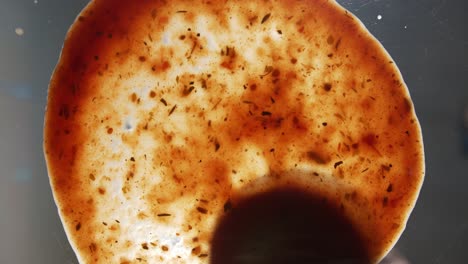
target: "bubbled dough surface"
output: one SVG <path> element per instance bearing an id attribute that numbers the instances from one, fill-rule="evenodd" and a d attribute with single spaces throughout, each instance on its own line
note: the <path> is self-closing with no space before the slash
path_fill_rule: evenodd
<path id="1" fill-rule="evenodd" d="M 279 186 L 300 185 L 322 195 L 340 206 L 353 221 L 368 243 L 370 253 L 374 260 L 381 258 L 398 239 L 417 198 L 424 174 L 421 133 L 406 86 L 391 58 L 355 17 L 332 1 L 276 1 L 204 2 L 172 1 L 166 5 L 158 1 L 119 2 L 103 0 L 91 2 L 79 16 L 68 34 L 60 60 L 51 81 L 45 123 L 45 153 L 54 196 L 69 239 L 82 263 L 208 263 L 211 235 L 227 201 Z"/>

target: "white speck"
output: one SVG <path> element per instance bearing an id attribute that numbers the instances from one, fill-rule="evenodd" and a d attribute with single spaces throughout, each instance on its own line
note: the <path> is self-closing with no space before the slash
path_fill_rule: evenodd
<path id="1" fill-rule="evenodd" d="M 377 17 L 378 20 L 381 20 L 382 19 L 382 15 L 379 14 Z"/>
<path id="2" fill-rule="evenodd" d="M 36 4 L 38 3 L 38 0 L 35 0 L 33 1 L 35 5 Z"/>
<path id="3" fill-rule="evenodd" d="M 405 25 L 404 28 L 407 29 L 407 25 Z"/>
<path id="4" fill-rule="evenodd" d="M 124 121 L 124 125 L 123 127 L 124 131 L 128 132 L 132 132 L 135 126 L 135 122 L 134 118 L 133 118 L 129 116 L 127 118 L 126 117 Z"/>
<path id="5" fill-rule="evenodd" d="M 19 27 L 15 28 L 15 33 L 19 36 L 25 35 L 24 34 L 24 29 Z"/>
<path id="6" fill-rule="evenodd" d="M 124 129 L 128 131 L 132 130 L 133 127 L 131 123 L 130 122 L 126 122 L 125 125 Z"/>
<path id="7" fill-rule="evenodd" d="M 163 45 L 169 45 L 170 43 L 170 38 L 168 33 L 166 31 L 163 35 L 162 40 Z"/>

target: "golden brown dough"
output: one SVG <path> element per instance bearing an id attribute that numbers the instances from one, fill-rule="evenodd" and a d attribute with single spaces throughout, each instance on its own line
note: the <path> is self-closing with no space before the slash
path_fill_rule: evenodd
<path id="1" fill-rule="evenodd" d="M 62 221 L 71 244 L 81 263 L 209 263 L 212 235 L 226 207 L 254 194 L 284 187 L 301 189 L 327 199 L 343 213 L 358 231 L 366 246 L 369 262 L 380 260 L 399 238 L 416 201 L 424 177 L 424 157 L 421 132 L 408 91 L 398 70 L 390 56 L 357 19 L 334 1 L 125 1 L 97 0 L 91 2 L 80 14 L 69 31 L 60 59 L 51 80 L 46 114 L 44 147 L 51 184 Z"/>

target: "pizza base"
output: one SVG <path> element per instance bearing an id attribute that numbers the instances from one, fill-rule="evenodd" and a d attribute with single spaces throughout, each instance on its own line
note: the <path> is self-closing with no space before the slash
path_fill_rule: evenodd
<path id="1" fill-rule="evenodd" d="M 333 1 L 243 1 L 233 2 L 143 1 L 121 2 L 101 0 L 91 2 L 79 15 L 67 35 L 60 59 L 50 83 L 45 123 L 44 149 L 53 193 L 67 236 L 81 263 L 210 263 L 213 235 L 228 203 L 235 204 L 251 196 L 278 188 L 300 188 L 325 198 L 342 212 L 359 233 L 368 252 L 369 262 L 377 262 L 391 249 L 403 231 L 421 188 L 424 175 L 424 156 L 421 131 L 408 90 L 393 60 L 357 18 Z"/>

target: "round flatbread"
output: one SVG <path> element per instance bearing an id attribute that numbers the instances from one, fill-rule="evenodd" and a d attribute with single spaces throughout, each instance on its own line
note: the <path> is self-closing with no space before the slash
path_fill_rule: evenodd
<path id="1" fill-rule="evenodd" d="M 424 157 L 421 132 L 408 91 L 394 62 L 381 45 L 354 16 L 333 1 L 170 1 L 123 1 L 97 0 L 91 2 L 80 14 L 68 33 L 59 62 L 51 79 L 46 113 L 44 146 L 48 170 L 55 200 L 68 237 L 81 263 L 288 263 L 287 256 L 309 263 L 324 261 L 353 259 L 358 263 L 376 263 L 391 249 L 403 231 L 421 188 L 424 172 Z M 248 241 L 262 238 L 265 232 L 263 239 L 280 243 L 285 252 L 251 246 Z M 267 235 L 278 230 L 288 230 L 277 236 Z M 257 258 L 270 255 L 276 256 L 271 260 Z M 307 235 L 297 240 L 303 230 Z M 289 230 L 288 226 L 302 229 Z"/>

